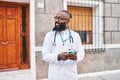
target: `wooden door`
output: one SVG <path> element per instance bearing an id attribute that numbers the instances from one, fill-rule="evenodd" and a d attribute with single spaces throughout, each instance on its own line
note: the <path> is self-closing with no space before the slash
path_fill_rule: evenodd
<path id="1" fill-rule="evenodd" d="M 17 4 L 5 3 L 1 4 L 0 5 L 0 71 L 3 70 L 3 71 L 7 69 L 7 70 L 12 69 L 20 69 L 22 65 L 21 58 L 22 51 L 21 50 L 21 34 L 20 36 L 21 32 L 21 14 L 20 16 L 21 12 L 21 6 Z"/>

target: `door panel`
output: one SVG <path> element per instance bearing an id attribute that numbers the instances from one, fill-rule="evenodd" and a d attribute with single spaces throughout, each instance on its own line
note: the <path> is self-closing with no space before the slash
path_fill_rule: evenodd
<path id="1" fill-rule="evenodd" d="M 6 9 L 6 16 L 11 16 L 15 17 L 16 15 L 16 7 L 14 7 L 8 6 Z"/>
<path id="2" fill-rule="evenodd" d="M 6 51 L 7 55 L 7 64 L 16 64 L 16 63 L 18 59 L 18 57 L 16 53 L 17 53 L 16 49 L 16 45 L 14 44 L 8 44 L 7 47 L 7 51 L 6 49 L 7 53 Z"/>
<path id="3" fill-rule="evenodd" d="M 6 12 L 5 21 L 5 25 L 6 29 L 5 27 L 6 35 L 5 33 L 6 37 L 5 42 L 7 44 L 6 47 L 6 53 L 5 51 L 6 55 L 6 62 L 7 66 L 5 67 L 11 68 L 15 68 L 19 65 L 19 61 L 20 61 L 18 57 L 19 57 L 19 52 L 17 52 L 18 48 L 16 47 L 20 45 L 17 43 L 16 44 L 17 40 L 21 39 L 20 38 L 16 36 L 21 33 L 17 32 L 19 33 L 16 33 L 16 28 L 20 29 L 16 22 L 17 22 L 18 17 L 16 15 L 18 14 L 17 9 L 18 11 L 18 7 L 16 6 L 6 6 Z"/>
<path id="4" fill-rule="evenodd" d="M 3 14 L 3 8 L 4 7 L 0 6 L 0 16 L 4 15 Z"/>
<path id="5" fill-rule="evenodd" d="M 3 38 L 3 21 L 1 17 L 0 20 L 0 44 Z"/>
<path id="6" fill-rule="evenodd" d="M 2 37 L 4 36 L 3 31 L 3 24 L 4 26 L 3 21 L 4 23 L 3 16 L 4 16 L 3 12 L 3 8 L 4 7 L 0 6 L 0 69 L 6 67 L 4 66 L 5 62 L 4 60 L 5 56 L 4 51 L 4 46 L 2 44 L 4 38 Z"/>
<path id="7" fill-rule="evenodd" d="M 7 40 L 10 41 L 15 41 L 16 39 L 16 33 L 17 35 L 16 30 L 16 20 L 14 19 L 7 19 L 6 22 L 7 24 L 6 25 L 7 29 L 6 27 L 7 31 L 6 29 L 7 33 Z"/>
<path id="8" fill-rule="evenodd" d="M 4 63 L 4 53 L 3 55 L 4 51 L 3 53 L 4 49 L 3 51 L 3 45 L 0 44 L 0 65 L 3 65 Z"/>

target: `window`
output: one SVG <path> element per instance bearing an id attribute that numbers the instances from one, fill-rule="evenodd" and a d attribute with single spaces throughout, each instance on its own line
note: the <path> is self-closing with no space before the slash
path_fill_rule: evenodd
<path id="1" fill-rule="evenodd" d="M 76 0 L 64 0 L 64 9 L 68 10 L 71 14 L 72 12 L 72 18 L 69 25 L 71 28 L 73 30 L 77 32 L 78 32 L 81 37 L 84 48 L 87 50 L 89 49 L 90 50 L 97 49 L 102 50 L 104 47 L 103 42 L 104 44 L 103 29 L 103 2 L 99 1 L 92 1 Z"/>
<path id="2" fill-rule="evenodd" d="M 68 11 L 72 14 L 72 18 L 69 24 L 70 28 L 75 31 L 78 32 L 81 37 L 83 45 L 84 44 L 92 44 L 92 8 L 86 7 L 72 6 L 68 6 Z"/>
<path id="3" fill-rule="evenodd" d="M 22 5 L 21 8 L 21 65 L 22 63 L 21 69 L 25 69 L 29 68 L 29 9 L 28 5 Z"/>

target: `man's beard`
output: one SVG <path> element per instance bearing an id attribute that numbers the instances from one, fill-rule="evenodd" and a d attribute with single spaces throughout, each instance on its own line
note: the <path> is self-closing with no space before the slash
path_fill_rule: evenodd
<path id="1" fill-rule="evenodd" d="M 66 29 L 66 27 L 65 23 L 62 23 L 58 26 L 56 26 L 57 21 L 56 23 L 55 21 L 55 28 L 54 26 L 53 31 L 58 31 L 58 32 L 62 31 Z"/>

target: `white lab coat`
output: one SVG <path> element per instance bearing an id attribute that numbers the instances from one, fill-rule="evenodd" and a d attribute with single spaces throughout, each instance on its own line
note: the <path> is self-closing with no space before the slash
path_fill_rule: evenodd
<path id="1" fill-rule="evenodd" d="M 59 33 L 57 33 L 56 38 L 56 43 L 55 41 L 56 45 L 55 46 L 53 45 L 55 32 L 53 31 L 47 33 L 44 40 L 42 51 L 42 55 L 43 59 L 47 62 L 49 62 L 48 80 L 78 80 L 77 74 L 78 76 L 77 69 L 77 63 L 81 61 L 82 60 L 83 60 L 85 53 L 82 46 L 80 37 L 78 36 L 80 35 L 75 32 L 71 30 L 70 31 L 74 42 L 72 43 L 70 43 L 69 38 L 66 42 L 65 40 L 65 45 L 69 47 L 69 48 L 73 47 L 72 48 L 77 51 L 77 60 L 73 61 L 74 60 L 70 60 L 62 61 L 63 60 L 58 61 L 57 56 L 58 58 L 58 54 L 62 53 L 60 51 L 60 46 L 64 45 L 63 44 L 63 42 L 62 41 Z M 69 32 L 67 28 L 66 30 L 61 32 L 63 39 L 67 39 L 69 36 Z"/>

